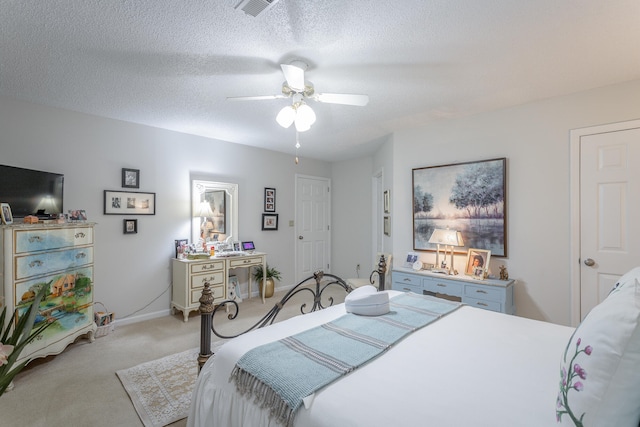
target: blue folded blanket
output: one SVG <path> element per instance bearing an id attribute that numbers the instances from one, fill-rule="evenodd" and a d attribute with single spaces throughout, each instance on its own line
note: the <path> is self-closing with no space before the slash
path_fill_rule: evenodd
<path id="1" fill-rule="evenodd" d="M 370 317 L 347 314 L 333 321 L 283 339 L 254 348 L 241 357 L 230 375 L 240 393 L 253 395 L 262 407 L 268 407 L 272 416 L 285 426 L 291 426 L 296 412 L 304 398 L 378 356 L 409 334 L 458 308 L 462 304 L 409 292 L 390 298 L 390 312 L 380 316 Z"/>

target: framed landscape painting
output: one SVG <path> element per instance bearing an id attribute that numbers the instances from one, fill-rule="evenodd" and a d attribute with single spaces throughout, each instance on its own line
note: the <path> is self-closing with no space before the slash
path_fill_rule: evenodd
<path id="1" fill-rule="evenodd" d="M 454 248 L 457 253 L 466 253 L 469 248 L 487 249 L 495 257 L 507 257 L 507 247 L 506 224 L 507 220 L 506 205 L 506 157 L 488 160 L 412 169 L 413 203 L 413 224 L 414 250 L 435 251 L 437 246 L 428 242 L 435 229 L 449 229 L 461 232 L 465 246 Z"/>

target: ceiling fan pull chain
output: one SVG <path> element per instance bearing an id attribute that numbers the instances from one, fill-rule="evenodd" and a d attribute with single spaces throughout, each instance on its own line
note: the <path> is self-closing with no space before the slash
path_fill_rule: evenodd
<path id="1" fill-rule="evenodd" d="M 296 146 L 295 144 L 296 149 L 295 164 L 297 164 L 299 163 L 298 150 L 300 148 L 299 137 L 299 133 L 296 129 Z"/>

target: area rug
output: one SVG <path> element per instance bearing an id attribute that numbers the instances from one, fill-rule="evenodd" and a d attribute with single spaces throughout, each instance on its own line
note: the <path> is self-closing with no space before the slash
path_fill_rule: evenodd
<path id="1" fill-rule="evenodd" d="M 154 361 L 146 362 L 131 368 L 117 371 L 116 374 L 122 383 L 145 427 L 162 427 L 187 417 L 198 369 L 197 359 L 198 347 L 186 351 L 168 356 Z"/>

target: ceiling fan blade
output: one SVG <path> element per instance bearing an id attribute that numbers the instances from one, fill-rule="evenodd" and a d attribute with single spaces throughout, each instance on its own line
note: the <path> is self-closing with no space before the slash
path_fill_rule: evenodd
<path id="1" fill-rule="evenodd" d="M 282 99 L 287 98 L 286 96 L 282 95 L 266 95 L 262 96 L 245 96 L 229 97 L 225 98 L 230 101 L 242 101 L 259 100 L 263 100 Z"/>
<path id="2" fill-rule="evenodd" d="M 304 82 L 304 69 L 301 68 L 295 65 L 281 64 L 281 67 L 286 81 L 289 87 L 296 92 L 303 92 L 305 87 Z"/>
<path id="3" fill-rule="evenodd" d="M 325 103 L 330 103 L 347 105 L 360 106 L 366 106 L 369 101 L 368 95 L 354 94 L 344 94 L 324 93 L 322 94 L 317 94 L 314 96 L 315 100 Z"/>

